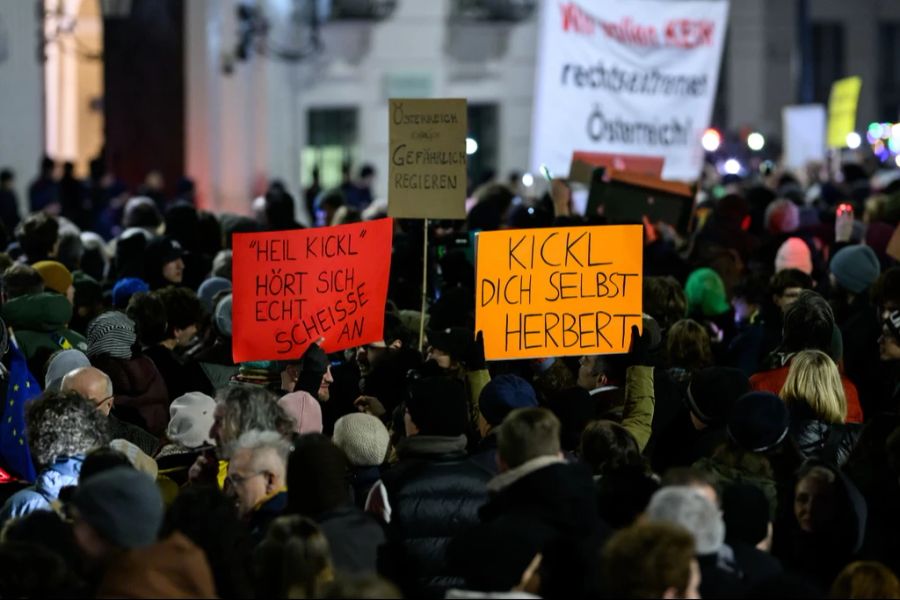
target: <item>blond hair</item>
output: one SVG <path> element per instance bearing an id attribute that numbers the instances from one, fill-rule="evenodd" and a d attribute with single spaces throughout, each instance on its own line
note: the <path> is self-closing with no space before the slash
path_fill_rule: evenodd
<path id="1" fill-rule="evenodd" d="M 793 357 L 786 381 L 779 394 L 788 406 L 794 403 L 801 402 L 806 404 L 818 419 L 831 423 L 845 423 L 847 412 L 847 404 L 841 377 L 836 365 L 828 355 L 818 350 L 805 350 L 798 353 Z"/>

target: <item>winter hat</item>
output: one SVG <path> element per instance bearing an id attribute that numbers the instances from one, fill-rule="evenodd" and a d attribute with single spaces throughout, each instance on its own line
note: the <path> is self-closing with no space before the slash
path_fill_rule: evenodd
<path id="1" fill-rule="evenodd" d="M 764 452 L 774 448 L 787 436 L 790 419 L 789 412 L 787 407 L 780 397 L 769 392 L 751 392 L 741 397 L 735 405 L 727 426 L 727 431 L 731 439 L 741 447 L 752 452 Z"/>
<path id="2" fill-rule="evenodd" d="M 468 423 L 467 403 L 462 383 L 456 379 L 443 376 L 433 376 L 412 381 L 409 386 L 409 397 L 406 406 L 412 420 L 422 435 L 457 437 L 466 433 Z"/>
<path id="3" fill-rule="evenodd" d="M 135 324 L 125 313 L 117 311 L 108 311 L 98 316 L 88 325 L 86 333 L 88 346 L 86 354 L 91 358 L 102 355 L 107 354 L 115 358 L 126 359 L 132 358 L 132 348 L 136 341 Z"/>
<path id="4" fill-rule="evenodd" d="M 214 318 L 216 327 L 221 334 L 230 338 L 232 335 L 232 294 L 228 294 L 219 301 L 214 310 Z"/>
<path id="5" fill-rule="evenodd" d="M 685 285 L 685 292 L 689 314 L 701 314 L 705 316 L 716 316 L 728 311 L 730 307 L 722 278 L 711 268 L 702 268 L 694 271 L 690 274 Z"/>
<path id="6" fill-rule="evenodd" d="M 213 313 L 215 307 L 213 305 L 213 299 L 217 293 L 225 290 L 232 291 L 232 282 L 227 279 L 220 277 L 210 277 L 203 282 L 198 289 L 198 297 L 208 313 Z"/>
<path id="7" fill-rule="evenodd" d="M 320 434 L 307 434 L 296 438 L 288 463 L 287 473 L 288 505 L 286 512 L 290 514 L 300 514 L 312 518 L 350 503 L 351 499 L 348 483 L 349 473 L 349 463 L 342 450 L 335 445 L 327 436 Z"/>
<path id="8" fill-rule="evenodd" d="M 874 252 L 870 247 L 862 245 L 852 245 L 843 248 L 833 256 L 830 267 L 832 273 L 841 287 L 853 293 L 858 294 L 866 290 L 877 280 L 881 271 L 878 259 Z"/>
<path id="9" fill-rule="evenodd" d="M 158 488 L 151 477 L 132 468 L 118 467 L 93 476 L 78 488 L 72 500 L 80 518 L 89 524 L 105 538 L 117 546 L 128 549 L 150 545 L 156 540 L 164 515 L 163 502 Z"/>
<path id="10" fill-rule="evenodd" d="M 353 413 L 341 417 L 335 424 L 332 439 L 335 444 L 342 449 L 353 466 L 365 467 L 381 465 L 385 461 L 390 443 L 390 435 L 382 421 L 375 416 L 363 413 Z"/>
<path id="11" fill-rule="evenodd" d="M 808 275 L 812 274 L 813 268 L 810 248 L 801 238 L 795 237 L 790 237 L 778 249 L 775 260 L 775 272 L 777 273 L 786 269 L 797 269 Z"/>
<path id="12" fill-rule="evenodd" d="M 110 448 L 124 454 L 135 469 L 147 475 L 155 480 L 158 474 L 158 466 L 155 460 L 145 453 L 136 445 L 124 439 L 113 439 L 109 444 Z"/>
<path id="13" fill-rule="evenodd" d="M 770 507 L 765 493 L 755 485 L 744 483 L 735 483 L 725 488 L 722 497 L 722 507 L 728 540 L 740 540 L 754 547 L 767 537 L 770 517 Z"/>
<path id="14" fill-rule="evenodd" d="M 736 401 L 750 390 L 748 378 L 740 369 L 724 367 L 712 367 L 701 370 L 694 375 L 687 389 L 686 400 L 689 409 L 696 418 L 706 425 L 716 425 L 726 422 Z"/>
<path id="15" fill-rule="evenodd" d="M 538 403 L 534 389 L 527 381 L 515 375 L 503 374 L 494 378 L 482 389 L 479 400 L 479 408 L 485 420 L 493 427 L 498 426 L 511 411 L 518 408 L 537 407 Z"/>
<path id="16" fill-rule="evenodd" d="M 725 526 L 718 507 L 698 490 L 689 486 L 668 486 L 661 489 L 654 494 L 645 512 L 647 520 L 654 522 L 667 522 L 682 526 L 694 536 L 697 556 L 707 555 L 717 553 L 724 543 L 725 533 Z"/>
<path id="17" fill-rule="evenodd" d="M 113 307 L 117 309 L 124 310 L 127 306 L 131 297 L 136 293 L 149 291 L 149 285 L 141 279 L 133 277 L 129 277 L 118 280 L 115 284 L 112 291 L 112 299 Z"/>
<path id="18" fill-rule="evenodd" d="M 780 199 L 770 204 L 766 209 L 764 218 L 767 230 L 772 233 L 790 233 L 796 231 L 799 226 L 800 218 L 798 206 L 791 201 L 786 199 Z"/>
<path id="19" fill-rule="evenodd" d="M 302 356 L 299 362 L 300 371 L 295 389 L 305 391 L 314 397 L 318 397 L 318 393 L 322 380 L 330 364 L 326 354 L 319 345 L 314 343 L 309 346 Z"/>
<path id="20" fill-rule="evenodd" d="M 323 427 L 321 405 L 312 395 L 304 391 L 299 391 L 284 395 L 278 400 L 278 404 L 294 421 L 294 431 L 299 434 L 314 433 L 322 433 Z"/>
<path id="21" fill-rule="evenodd" d="M 50 359 L 47 366 L 47 370 L 45 378 L 45 391 L 50 392 L 55 392 L 59 391 L 63 377 L 67 374 L 76 369 L 91 366 L 90 360 L 82 351 L 75 349 L 66 349 L 55 353 Z"/>
<path id="22" fill-rule="evenodd" d="M 450 327 L 442 330 L 433 330 L 428 333 L 428 341 L 431 346 L 444 352 L 455 359 L 460 360 L 465 358 L 471 345 L 474 340 L 474 333 L 469 329 L 461 327 Z"/>
<path id="23" fill-rule="evenodd" d="M 81 271 L 76 271 L 73 275 L 73 285 L 75 289 L 75 295 L 74 302 L 76 307 L 87 306 L 92 306 L 103 303 L 103 290 L 99 282 L 89 275 Z"/>
<path id="24" fill-rule="evenodd" d="M 215 444 L 209 433 L 214 423 L 215 400 L 209 396 L 200 392 L 190 392 L 175 399 L 169 407 L 170 417 L 166 433 L 169 440 L 187 448 L 197 448 L 207 444 Z"/>
<path id="25" fill-rule="evenodd" d="M 56 261 L 47 260 L 34 263 L 32 267 L 40 274 L 44 281 L 46 288 L 65 295 L 70 287 L 73 283 L 73 277 L 71 273 L 63 264 Z"/>

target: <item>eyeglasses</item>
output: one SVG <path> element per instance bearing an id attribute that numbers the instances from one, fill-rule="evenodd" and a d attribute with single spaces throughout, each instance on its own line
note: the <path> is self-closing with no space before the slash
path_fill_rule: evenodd
<path id="1" fill-rule="evenodd" d="M 114 401 L 114 396 L 112 395 L 105 398 L 104 398 L 95 404 L 95 407 L 99 408 L 105 405 Z"/>
<path id="2" fill-rule="evenodd" d="M 259 471 L 245 476 L 235 475 L 230 475 L 226 477 L 226 481 L 232 485 L 241 485 L 257 476 L 263 475 L 267 475 L 269 473 L 266 471 Z"/>

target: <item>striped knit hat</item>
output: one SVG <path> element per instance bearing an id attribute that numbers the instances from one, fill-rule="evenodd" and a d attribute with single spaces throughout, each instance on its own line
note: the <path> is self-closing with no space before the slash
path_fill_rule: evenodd
<path id="1" fill-rule="evenodd" d="M 132 347 L 136 341 L 135 324 L 126 314 L 118 311 L 108 311 L 95 318 L 87 327 L 87 338 L 88 346 L 86 354 L 90 357 L 94 357 L 106 354 L 115 358 L 128 359 L 132 358 Z"/>

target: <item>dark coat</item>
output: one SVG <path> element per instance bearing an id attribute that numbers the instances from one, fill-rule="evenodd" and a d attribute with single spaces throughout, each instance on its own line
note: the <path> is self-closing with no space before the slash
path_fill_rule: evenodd
<path id="1" fill-rule="evenodd" d="M 862 429 L 862 425 L 849 423 L 845 424 L 835 424 L 815 419 L 805 405 L 800 405 L 792 411 L 790 427 L 790 434 L 802 455 L 806 458 L 819 459 L 840 466 L 846 463 L 860 436 Z"/>
<path id="2" fill-rule="evenodd" d="M 507 591 L 519 582 L 522 574 L 537 553 L 543 553 L 542 572 L 542 589 L 548 597 L 581 597 L 598 585 L 593 580 L 601 547 L 608 531 L 597 515 L 595 490 L 592 476 L 584 465 L 565 463 L 553 457 L 540 457 L 495 478 L 490 485 L 493 493 L 489 501 L 479 512 L 481 524 L 454 540 L 450 556 L 453 562 L 460 565 L 465 575 L 468 588 L 489 591 Z"/>
<path id="3" fill-rule="evenodd" d="M 466 437 L 416 436 L 403 440 L 398 446 L 399 462 L 384 473 L 382 479 L 391 507 L 391 517 L 388 529 L 388 543 L 384 550 L 381 572 L 399 584 L 406 597 L 443 597 L 447 589 L 463 586 L 462 576 L 449 565 L 446 556 L 447 548 L 452 538 L 478 522 L 478 510 L 487 499 L 487 483 L 491 475 L 465 456 Z"/>
<path id="4" fill-rule="evenodd" d="M 170 398 L 174 400 L 189 392 L 201 392 L 207 395 L 215 394 L 212 384 L 197 362 L 181 363 L 176 357 L 173 351 L 161 345 L 149 347 L 144 354 L 152 360 L 166 383 Z"/>
<path id="5" fill-rule="evenodd" d="M 350 482 L 352 489 L 355 505 L 361 509 L 365 508 L 366 502 L 369 494 L 374 485 L 381 479 L 381 467 L 377 466 L 369 467 L 352 467 L 350 473 Z"/>
<path id="6" fill-rule="evenodd" d="M 347 505 L 317 516 L 316 520 L 328 541 L 334 566 L 339 571 L 352 574 L 375 573 L 379 548 L 385 543 L 386 539 L 384 528 L 375 518 L 352 505 Z"/>
<path id="7" fill-rule="evenodd" d="M 114 414 L 122 420 L 138 426 L 157 436 L 163 434 L 168 423 L 170 401 L 167 386 L 152 360 L 144 356 L 136 356 L 130 359 L 113 358 L 109 354 L 91 357 L 92 365 L 107 374 L 113 383 L 114 395 Z"/>
<path id="8" fill-rule="evenodd" d="M 135 445 L 150 457 L 154 456 L 160 445 L 160 440 L 140 427 L 134 425 L 120 420 L 113 415 L 109 415 L 107 421 L 109 440 L 123 439 Z"/>
<path id="9" fill-rule="evenodd" d="M 268 528 L 272 521 L 282 515 L 287 507 L 288 495 L 285 490 L 276 494 L 259 506 L 247 516 L 247 528 L 251 541 L 254 546 L 258 545 L 265 537 Z"/>

